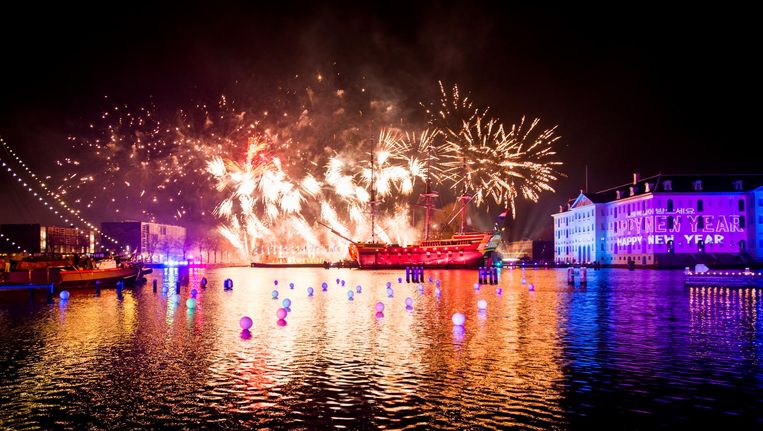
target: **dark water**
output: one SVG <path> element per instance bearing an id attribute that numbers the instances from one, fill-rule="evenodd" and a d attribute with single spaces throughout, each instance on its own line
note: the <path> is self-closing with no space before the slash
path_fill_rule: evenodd
<path id="1" fill-rule="evenodd" d="M 150 285 L 126 292 L 120 301 L 113 290 L 103 290 L 99 298 L 92 290 L 72 291 L 71 299 L 47 304 L 42 293 L 30 300 L 27 292 L 0 292 L 0 429 L 255 429 L 262 428 L 431 429 L 589 429 L 593 427 L 613 429 L 681 428 L 722 424 L 730 429 L 763 428 L 763 370 L 761 366 L 761 291 L 752 289 L 685 288 L 681 272 L 608 270 L 590 271 L 588 287 L 568 287 L 564 270 L 526 270 L 527 282 L 535 284 L 535 291 L 529 291 L 519 270 L 502 272 L 503 295 L 497 295 L 493 285 L 474 291 L 475 271 L 433 271 L 428 274 L 442 280 L 442 297 L 436 297 L 430 283 L 421 295 L 413 284 L 397 284 L 398 271 L 363 272 L 354 270 L 229 268 L 191 274 L 192 286 L 204 274 L 210 281 L 208 289 L 200 291 L 196 310 L 187 310 L 188 286 L 179 296 L 153 293 Z M 277 325 L 276 311 L 282 301 L 270 299 L 276 277 L 281 297 L 293 300 L 286 326 Z M 468 315 L 463 334 L 453 330 L 450 316 L 458 310 Z M 250 338 L 242 337 L 238 319 L 245 314 L 254 319 Z M 178 273 L 157 271 L 158 283 L 173 286 Z M 361 284 L 364 291 L 348 302 L 346 290 Z M 230 277 L 236 282 L 233 292 L 222 291 L 223 279 Z M 385 302 L 384 318 L 375 318 L 374 304 Z M 393 281 L 394 298 L 387 298 L 384 282 Z M 488 301 L 487 313 L 477 312 L 478 298 Z M 407 296 L 415 299 L 412 312 L 404 309 Z M 336 286 L 335 278 L 347 279 L 347 287 Z M 315 297 L 307 298 L 306 287 L 315 287 Z M 329 283 L 328 293 L 319 288 L 323 280 Z"/>

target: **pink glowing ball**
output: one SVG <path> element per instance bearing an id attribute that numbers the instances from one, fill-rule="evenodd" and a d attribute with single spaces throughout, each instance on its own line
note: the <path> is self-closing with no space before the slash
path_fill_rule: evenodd
<path id="1" fill-rule="evenodd" d="M 465 322 L 465 315 L 462 313 L 454 313 L 452 317 L 452 323 L 456 326 L 463 326 Z"/>
<path id="2" fill-rule="evenodd" d="M 251 328 L 253 324 L 253 322 L 251 318 L 247 316 L 245 316 L 240 319 L 239 323 L 241 328 L 245 330 L 247 330 Z"/>
<path id="3" fill-rule="evenodd" d="M 283 319 L 286 317 L 288 313 L 286 309 L 284 308 L 279 308 L 276 313 L 278 319 Z"/>
<path id="4" fill-rule="evenodd" d="M 384 316 L 383 312 L 379 311 L 377 313 L 376 311 L 375 317 L 378 318 L 383 318 Z"/>
<path id="5" fill-rule="evenodd" d="M 280 319 L 277 321 L 277 325 L 283 327 L 284 325 L 285 327 L 287 323 L 286 320 L 282 319 Z"/>
<path id="6" fill-rule="evenodd" d="M 385 307 L 383 303 L 381 302 L 377 302 L 375 306 L 376 311 L 382 313 Z"/>

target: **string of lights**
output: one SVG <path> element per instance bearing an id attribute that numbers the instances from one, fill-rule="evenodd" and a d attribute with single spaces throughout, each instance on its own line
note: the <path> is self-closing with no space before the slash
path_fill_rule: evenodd
<path id="1" fill-rule="evenodd" d="M 90 229 L 98 233 L 104 238 L 119 247 L 124 248 L 117 240 L 101 231 L 97 226 L 80 216 L 80 211 L 69 206 L 63 199 L 61 195 L 54 192 L 35 174 L 2 138 L 0 138 L 0 143 L 5 151 L 9 154 L 27 175 L 42 189 L 44 193 L 39 193 L 32 187 L 31 180 L 28 184 L 0 155 L 0 165 L 24 188 L 29 192 L 47 209 L 57 216 L 65 223 L 71 227 L 75 227 L 75 220 Z M 64 211 L 59 211 L 52 203 L 45 199 L 43 195 L 47 196 L 50 200 L 62 208 Z"/>
<path id="2" fill-rule="evenodd" d="M 0 233 L 0 238 L 4 239 L 5 241 L 9 243 L 13 246 L 15 246 L 17 250 L 23 252 L 23 253 L 27 253 L 27 250 L 24 249 L 10 238 L 6 236 L 2 233 Z"/>

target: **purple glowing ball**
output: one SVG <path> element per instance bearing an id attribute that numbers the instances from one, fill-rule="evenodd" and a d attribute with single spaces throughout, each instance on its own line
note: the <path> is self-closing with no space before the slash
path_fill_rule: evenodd
<path id="1" fill-rule="evenodd" d="M 290 283 L 289 285 L 290 289 L 294 289 L 294 283 Z"/>
<path id="2" fill-rule="evenodd" d="M 348 290 L 347 292 L 347 296 L 348 300 L 353 300 L 354 298 L 354 292 L 352 290 Z"/>
<path id="3" fill-rule="evenodd" d="M 345 285 L 345 280 L 341 280 L 341 286 L 344 287 Z"/>
<path id="4" fill-rule="evenodd" d="M 278 279 L 274 280 L 274 285 L 277 286 L 278 286 L 278 280 L 276 280 Z"/>
<path id="5" fill-rule="evenodd" d="M 375 306 L 376 311 L 379 312 L 383 312 L 384 308 L 385 308 L 384 304 L 381 302 L 377 302 Z"/>
<path id="6" fill-rule="evenodd" d="M 243 329 L 240 334 L 240 338 L 243 340 L 247 340 L 251 339 L 252 334 L 251 333 L 248 329 Z"/>
<path id="7" fill-rule="evenodd" d="M 441 297 L 441 289 L 438 287 L 436 287 L 435 290 L 435 295 L 439 297 L 440 295 Z"/>
<path id="8" fill-rule="evenodd" d="M 340 279 L 338 277 L 336 280 L 336 284 L 339 284 L 340 283 Z"/>
<path id="9" fill-rule="evenodd" d="M 362 288 L 361 285 L 357 285 L 359 286 L 356 286 L 356 291 L 357 293 L 361 293 L 362 292 Z"/>
<path id="10" fill-rule="evenodd" d="M 413 305 L 413 299 L 411 297 L 407 297 L 405 300 L 405 303 L 407 307 L 412 307 Z"/>
<path id="11" fill-rule="evenodd" d="M 400 283 L 402 283 L 402 279 L 400 276 L 398 279 L 399 284 Z"/>
<path id="12" fill-rule="evenodd" d="M 198 293 L 197 289 L 193 288 L 190 292 L 190 296 L 193 298 L 196 298 Z"/>
<path id="13" fill-rule="evenodd" d="M 383 318 L 384 316 L 383 312 L 379 311 L 377 311 L 375 315 L 375 316 L 378 320 L 378 318 Z"/>
<path id="14" fill-rule="evenodd" d="M 308 287 L 307 290 L 308 296 L 313 296 L 314 290 L 312 287 Z"/>
<path id="15" fill-rule="evenodd" d="M 452 323 L 456 326 L 463 326 L 465 322 L 465 315 L 462 313 L 454 313 L 452 317 Z"/>
<path id="16" fill-rule="evenodd" d="M 326 282 L 323 282 L 322 285 L 322 289 L 323 291 L 327 291 L 328 285 Z"/>
<path id="17" fill-rule="evenodd" d="M 533 283 L 530 283 L 528 287 L 529 292 L 530 291 L 534 291 L 535 289 L 535 287 Z"/>
<path id="18" fill-rule="evenodd" d="M 253 322 L 251 318 L 247 316 L 241 317 L 239 322 L 240 326 L 243 330 L 247 330 L 251 328 L 253 324 Z"/>
<path id="19" fill-rule="evenodd" d="M 391 287 L 391 282 L 386 282 L 386 287 L 389 288 Z"/>
<path id="20" fill-rule="evenodd" d="M 279 308 L 276 313 L 276 315 L 278 318 L 279 319 L 284 319 L 287 315 L 288 313 L 286 309 L 284 308 Z"/>
<path id="21" fill-rule="evenodd" d="M 279 295 L 279 294 L 278 290 L 273 290 L 271 294 L 273 299 L 277 299 Z"/>
<path id="22" fill-rule="evenodd" d="M 502 293 L 502 288 L 499 287 L 496 289 L 496 293 L 499 295 L 503 294 Z"/>

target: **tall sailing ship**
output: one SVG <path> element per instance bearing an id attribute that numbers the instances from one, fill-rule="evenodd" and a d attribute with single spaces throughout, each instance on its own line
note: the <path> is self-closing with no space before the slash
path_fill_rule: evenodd
<path id="1" fill-rule="evenodd" d="M 430 239 L 430 217 L 438 194 L 431 186 L 431 181 L 427 178 L 425 192 L 420 195 L 420 206 L 424 207 L 426 212 L 423 238 L 420 242 L 405 246 L 377 242 L 375 232 L 375 189 L 371 193 L 371 225 L 372 238 L 370 242 L 351 242 L 349 249 L 350 257 L 357 262 L 360 268 L 392 268 L 412 266 L 451 268 L 470 268 L 484 266 L 492 266 L 495 252 L 501 240 L 500 232 L 465 232 L 466 207 L 471 198 L 465 191 L 458 197 L 460 208 L 460 227 L 458 232 L 447 239 Z"/>

